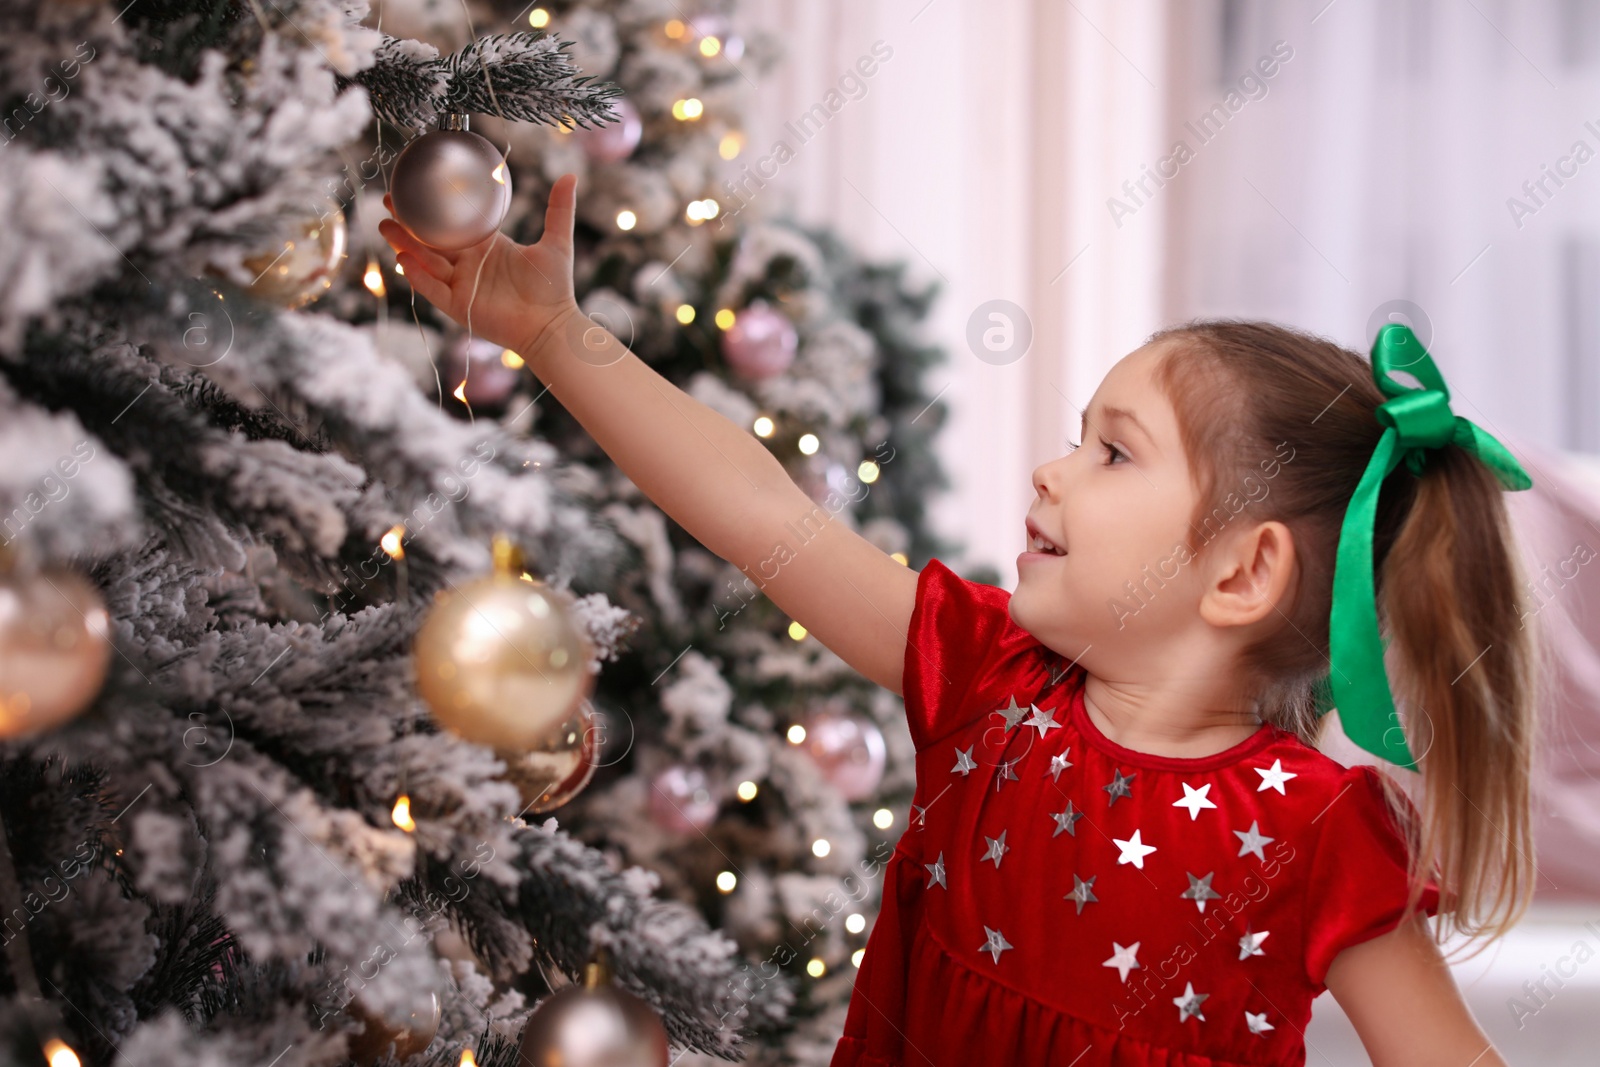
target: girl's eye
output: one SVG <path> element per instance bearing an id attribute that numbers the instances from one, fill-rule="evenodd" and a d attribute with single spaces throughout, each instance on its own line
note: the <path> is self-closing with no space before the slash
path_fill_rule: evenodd
<path id="1" fill-rule="evenodd" d="M 1128 454 L 1102 437 L 1101 444 L 1106 450 L 1106 467 L 1116 466 L 1118 456 L 1126 462 L 1131 462 Z M 1082 446 L 1077 442 L 1065 442 L 1067 447 L 1067 453 L 1072 453 Z"/>

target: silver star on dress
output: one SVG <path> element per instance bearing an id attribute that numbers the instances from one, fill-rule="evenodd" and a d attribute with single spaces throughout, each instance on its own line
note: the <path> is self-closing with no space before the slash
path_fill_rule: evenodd
<path id="1" fill-rule="evenodd" d="M 1281 767 L 1281 759 L 1275 759 L 1273 766 L 1269 768 L 1253 768 L 1263 779 L 1257 791 L 1263 791 L 1269 788 L 1275 789 L 1282 795 L 1286 795 L 1283 785 L 1288 779 L 1299 776 L 1295 773 L 1283 771 Z"/>
<path id="2" fill-rule="evenodd" d="M 995 779 L 995 786 L 997 793 L 1005 780 L 1020 780 L 1015 772 L 1015 767 L 1021 757 L 1008 761 L 1001 761 Z"/>
<path id="3" fill-rule="evenodd" d="M 1276 839 L 1259 833 L 1258 821 L 1254 820 L 1248 831 L 1231 831 L 1241 839 L 1241 848 L 1237 856 L 1242 857 L 1253 852 L 1261 862 L 1265 861 L 1263 846 Z"/>
<path id="4" fill-rule="evenodd" d="M 1135 958 L 1141 942 L 1135 942 L 1130 946 L 1125 947 L 1113 940 L 1114 953 L 1111 958 L 1103 962 L 1103 966 L 1114 967 L 1118 969 L 1122 982 L 1126 983 L 1129 970 L 1143 967 Z"/>
<path id="5" fill-rule="evenodd" d="M 925 888 L 932 888 L 935 884 L 948 889 L 942 850 L 934 864 L 923 865 L 930 874 L 930 879 Z"/>
<path id="6" fill-rule="evenodd" d="M 1252 955 L 1265 955 L 1260 946 L 1262 942 L 1269 935 L 1269 931 L 1253 932 L 1248 932 L 1239 939 L 1240 951 L 1239 959 L 1243 960 Z"/>
<path id="7" fill-rule="evenodd" d="M 994 962 L 998 963 L 1001 952 L 1015 948 L 1006 941 L 1000 931 L 984 926 L 987 941 L 979 947 L 979 952 L 990 952 Z"/>
<path id="8" fill-rule="evenodd" d="M 1172 1002 L 1180 1009 L 1180 1024 L 1192 1016 L 1205 1022 L 1205 1018 L 1200 1009 L 1201 1002 L 1211 995 L 1194 992 L 1192 982 L 1187 982 L 1184 994 L 1174 998 Z"/>
<path id="9" fill-rule="evenodd" d="M 1073 765 L 1067 757 L 1070 750 L 1070 746 L 1060 753 L 1051 757 L 1050 764 L 1046 774 L 1052 776 L 1053 780 L 1059 781 L 1059 776 L 1064 770 Z"/>
<path id="10" fill-rule="evenodd" d="M 1192 822 L 1196 819 L 1201 808 L 1214 808 L 1218 806 L 1206 797 L 1212 783 L 1208 783 L 1197 790 L 1193 789 L 1188 783 L 1181 783 L 1185 793 L 1184 799 L 1173 802 L 1173 806 L 1184 807 L 1188 809 Z"/>
<path id="11" fill-rule="evenodd" d="M 1264 1036 L 1266 1031 L 1276 1028 L 1267 1021 L 1267 1012 L 1253 1013 L 1246 1011 L 1245 1015 L 1249 1031 L 1253 1034 Z"/>
<path id="12" fill-rule="evenodd" d="M 1195 900 L 1199 912 L 1204 913 L 1207 900 L 1220 899 L 1221 895 L 1212 889 L 1211 882 L 1215 872 L 1209 873 L 1202 878 L 1197 878 L 1192 873 L 1186 872 L 1190 885 L 1180 896 L 1187 899 Z"/>
<path id="13" fill-rule="evenodd" d="M 1006 724 L 1004 732 L 1008 732 L 1020 723 L 1029 715 L 1028 709 L 1019 706 L 1015 700 L 1014 694 L 1009 697 L 1009 707 L 997 710 L 992 714 L 1000 714 L 1005 720 Z"/>
<path id="14" fill-rule="evenodd" d="M 1002 831 L 1000 838 L 991 838 L 985 835 L 985 839 L 988 843 L 988 852 L 981 858 L 980 862 L 992 860 L 998 870 L 1003 854 L 1011 849 L 1005 844 L 1006 831 Z"/>
<path id="15" fill-rule="evenodd" d="M 925 827 L 926 814 L 929 806 L 920 806 L 913 803 L 912 807 L 914 814 L 911 821 L 919 831 Z"/>
<path id="16" fill-rule="evenodd" d="M 952 773 L 958 773 L 964 776 L 977 769 L 977 765 L 972 756 L 972 752 L 975 745 L 971 745 L 964 751 L 956 748 L 957 763 L 952 769 Z"/>
<path id="17" fill-rule="evenodd" d="M 1142 869 L 1144 857 L 1157 849 L 1153 846 L 1144 845 L 1140 840 L 1141 831 L 1136 829 L 1130 839 L 1112 839 L 1122 852 L 1118 858 L 1118 863 L 1133 863 L 1137 868 Z"/>
<path id="18" fill-rule="evenodd" d="M 1114 778 L 1112 782 L 1101 787 L 1109 793 L 1108 808 L 1120 797 L 1131 797 L 1130 783 L 1137 777 L 1138 771 L 1124 777 L 1119 768 L 1114 770 Z"/>
<path id="19" fill-rule="evenodd" d="M 1084 905 L 1088 902 L 1098 902 L 1098 898 L 1092 893 L 1092 885 L 1098 876 L 1091 876 L 1087 881 L 1083 880 L 1074 872 L 1074 889 L 1063 898 L 1075 901 L 1077 906 L 1076 914 L 1081 914 Z"/>
<path id="20" fill-rule="evenodd" d="M 1055 709 L 1045 710 L 1041 709 L 1036 705 L 1032 705 L 1032 716 L 1022 724 L 1037 728 L 1039 732 L 1039 737 L 1043 738 L 1048 730 L 1061 728 L 1059 724 L 1054 721 Z"/>
<path id="21" fill-rule="evenodd" d="M 1075 810 L 1073 803 L 1069 798 L 1066 810 L 1055 813 L 1050 813 L 1050 817 L 1055 820 L 1057 826 L 1051 837 L 1054 838 L 1064 831 L 1075 836 L 1075 822 L 1084 816 L 1083 812 Z"/>

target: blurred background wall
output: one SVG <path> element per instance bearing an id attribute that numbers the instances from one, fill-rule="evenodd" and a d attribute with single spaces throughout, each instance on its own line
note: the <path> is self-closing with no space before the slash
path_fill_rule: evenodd
<path id="1" fill-rule="evenodd" d="M 1410 323 L 1442 365 L 1455 407 L 1509 444 L 1535 478 L 1536 490 L 1511 498 L 1527 565 L 1558 665 L 1538 783 L 1539 905 L 1513 937 L 1455 966 L 1475 1011 L 1510 1063 L 1594 1064 L 1600 959 L 1570 971 L 1579 943 L 1600 951 L 1600 591 L 1593 569 L 1560 570 L 1580 547 L 1600 552 L 1600 42 L 1600 5 L 1589 0 L 1172 0 L 766 0 L 749 13 L 787 39 L 791 59 L 761 91 L 761 120 L 745 154 L 762 179 L 758 200 L 849 230 L 875 255 L 908 259 L 915 273 L 943 287 L 933 330 L 953 355 L 937 386 L 954 411 L 941 445 L 955 488 L 935 505 L 937 526 L 968 546 L 956 568 L 991 567 L 1000 585 L 1013 588 L 1033 467 L 1060 454 L 1105 370 L 1161 326 L 1199 316 L 1266 318 L 1311 330 L 1364 352 L 1382 321 Z M 1330 997 L 1322 998 L 1307 1043 L 1312 1063 L 1366 1063 L 1359 1042 Z M 1554 995 L 1531 999 L 1525 986 L 1556 970 L 1564 976 Z M 968 343 L 986 328 L 1011 329 L 1011 348 Z M 1334 740 L 1329 753 L 1349 763 L 1360 753 Z M 795 155 L 773 164 L 771 146 L 782 139 Z"/>

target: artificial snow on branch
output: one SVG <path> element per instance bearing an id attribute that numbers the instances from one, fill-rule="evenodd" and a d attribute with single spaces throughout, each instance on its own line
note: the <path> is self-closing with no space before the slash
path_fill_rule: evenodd
<path id="1" fill-rule="evenodd" d="M 612 119 L 609 99 L 622 95 L 619 87 L 580 75 L 565 50 L 571 43 L 538 31 L 485 36 L 452 55 L 440 57 L 434 47 L 415 41 L 387 37 L 377 51 L 373 65 L 347 79 L 366 88 L 375 114 L 400 127 L 424 127 L 446 113 L 484 113 L 509 119 L 553 125 L 567 121 L 586 127 Z"/>

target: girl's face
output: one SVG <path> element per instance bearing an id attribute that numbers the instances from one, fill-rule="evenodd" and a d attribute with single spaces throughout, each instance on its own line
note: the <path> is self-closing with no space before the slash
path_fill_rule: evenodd
<path id="1" fill-rule="evenodd" d="M 1149 649 L 1196 625 L 1203 582 L 1198 563 L 1186 546 L 1197 495 L 1172 406 L 1152 375 L 1163 350 L 1148 345 L 1121 359 L 1109 372 L 1085 410 L 1079 446 L 1032 472 L 1037 498 L 1028 512 L 1025 547 L 1032 549 L 1036 531 L 1065 553 L 1026 551 L 1018 557 L 1019 582 L 1010 602 L 1010 617 L 1047 646 L 1100 676 L 1114 676 L 1132 666 L 1135 649 Z"/>

